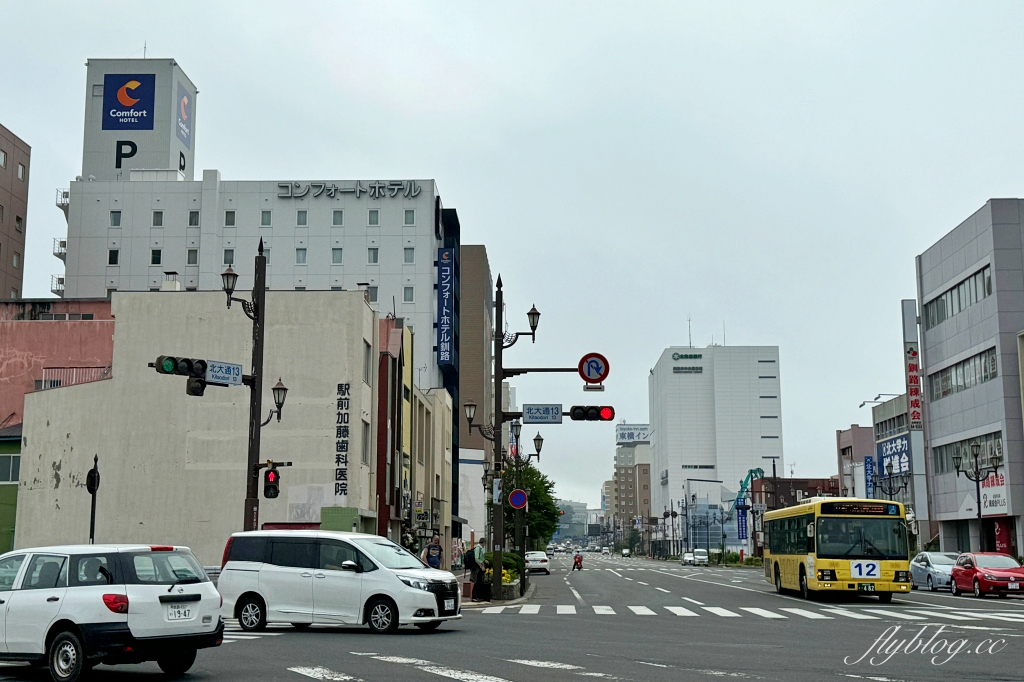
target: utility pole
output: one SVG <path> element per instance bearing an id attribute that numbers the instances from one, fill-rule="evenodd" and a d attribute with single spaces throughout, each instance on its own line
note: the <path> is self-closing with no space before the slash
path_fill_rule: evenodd
<path id="1" fill-rule="evenodd" d="M 502 454 L 502 435 L 504 427 L 503 382 L 503 353 L 504 343 L 503 320 L 503 293 L 500 273 L 496 283 L 494 342 L 493 358 L 494 362 L 494 403 L 493 460 L 496 480 L 501 481 L 504 466 Z M 502 551 L 504 543 L 504 490 L 501 490 L 492 509 L 494 515 L 492 523 L 493 532 L 492 545 L 492 586 L 493 598 L 500 598 L 502 581 Z"/>

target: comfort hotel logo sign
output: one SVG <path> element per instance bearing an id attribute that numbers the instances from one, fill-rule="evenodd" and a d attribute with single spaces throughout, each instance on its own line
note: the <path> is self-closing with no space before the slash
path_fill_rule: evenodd
<path id="1" fill-rule="evenodd" d="M 104 74 L 102 130 L 150 130 L 154 129 L 153 116 L 155 97 L 155 74 Z"/>

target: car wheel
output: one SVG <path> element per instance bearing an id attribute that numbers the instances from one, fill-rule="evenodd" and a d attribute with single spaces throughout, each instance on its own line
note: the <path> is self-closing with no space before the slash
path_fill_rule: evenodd
<path id="1" fill-rule="evenodd" d="M 426 631 L 432 631 L 438 629 L 443 621 L 432 621 L 427 623 L 419 623 L 415 625 L 420 629 Z"/>
<path id="2" fill-rule="evenodd" d="M 975 579 L 973 585 L 974 585 L 973 589 L 973 593 L 976 598 L 982 598 L 984 595 L 981 589 L 980 583 L 978 579 Z"/>
<path id="3" fill-rule="evenodd" d="M 52 678 L 55 682 L 73 682 L 80 677 L 84 669 L 85 659 L 84 650 L 78 637 L 72 632 L 65 631 L 57 635 L 50 644 L 47 657 L 49 670 Z"/>
<path id="4" fill-rule="evenodd" d="M 878 596 L 880 603 L 884 603 L 887 604 L 892 602 L 893 598 L 893 592 L 882 592 L 878 594 Z"/>
<path id="5" fill-rule="evenodd" d="M 265 604 L 261 600 L 255 597 L 247 597 L 240 606 L 238 613 L 239 613 L 238 620 L 240 627 L 247 632 L 263 630 L 267 624 Z"/>
<path id="6" fill-rule="evenodd" d="M 775 589 L 778 594 L 782 594 L 783 589 L 782 586 L 780 570 L 778 564 L 776 564 L 774 572 L 775 582 Z"/>
<path id="7" fill-rule="evenodd" d="M 937 591 L 937 589 L 934 584 L 932 577 L 929 575 L 927 578 L 927 586 L 929 590 L 929 591 L 933 592 Z"/>
<path id="8" fill-rule="evenodd" d="M 169 676 L 175 677 L 179 677 L 183 675 L 191 668 L 195 661 L 197 652 L 193 647 L 192 649 L 179 650 L 164 654 L 157 659 L 157 663 L 161 670 Z"/>
<path id="9" fill-rule="evenodd" d="M 962 594 L 958 587 L 955 579 L 952 579 L 950 588 L 952 596 L 959 596 Z"/>
<path id="10" fill-rule="evenodd" d="M 550 570 L 545 570 L 545 574 L 547 575 L 550 575 Z"/>
<path id="11" fill-rule="evenodd" d="M 367 610 L 367 621 L 372 631 L 379 634 L 390 633 L 396 630 L 398 626 L 398 615 L 396 609 L 389 601 L 382 599 L 378 599 L 370 604 Z"/>
<path id="12" fill-rule="evenodd" d="M 309 628 L 310 628 L 311 624 L 309 623 L 291 623 L 292 627 L 299 630 L 305 630 Z"/>

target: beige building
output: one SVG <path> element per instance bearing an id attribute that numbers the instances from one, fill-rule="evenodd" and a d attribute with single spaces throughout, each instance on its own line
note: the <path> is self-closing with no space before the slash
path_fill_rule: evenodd
<path id="1" fill-rule="evenodd" d="M 85 488 L 86 473 L 98 455 L 101 483 L 97 498 L 96 542 L 172 543 L 191 546 L 205 565 L 218 565 L 227 536 L 242 529 L 247 442 L 249 388 L 208 386 L 203 397 L 186 396 L 184 377 L 158 374 L 149 364 L 162 354 L 237 363 L 250 370 L 252 324 L 237 304 L 227 311 L 223 292 L 142 292 L 115 294 L 111 305 L 115 319 L 112 369 L 110 379 L 32 393 L 26 396 L 20 488 L 15 540 L 17 547 L 87 542 L 91 499 Z M 281 494 L 277 499 L 263 499 L 261 479 L 260 524 L 307 524 L 320 522 L 322 507 L 344 507 L 355 528 L 372 532 L 375 527 L 375 361 L 379 347 L 377 316 L 361 292 L 268 291 L 265 354 L 264 410 L 273 405 L 270 388 L 279 376 L 289 389 L 281 421 L 273 420 L 262 429 L 262 458 L 294 463 L 281 471 Z M 339 389 L 350 399 L 345 404 L 349 430 L 346 487 L 338 480 Z M 443 453 L 444 432 L 438 433 L 433 446 Z"/>

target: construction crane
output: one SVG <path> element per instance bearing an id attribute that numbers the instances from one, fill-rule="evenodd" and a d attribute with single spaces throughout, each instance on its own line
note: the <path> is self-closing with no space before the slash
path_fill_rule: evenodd
<path id="1" fill-rule="evenodd" d="M 740 482 L 740 487 L 736 497 L 730 510 L 731 511 L 736 508 L 736 502 L 744 497 L 750 488 L 751 483 L 755 480 L 760 479 L 764 477 L 764 471 L 760 468 L 753 468 L 748 471 L 746 478 Z"/>

